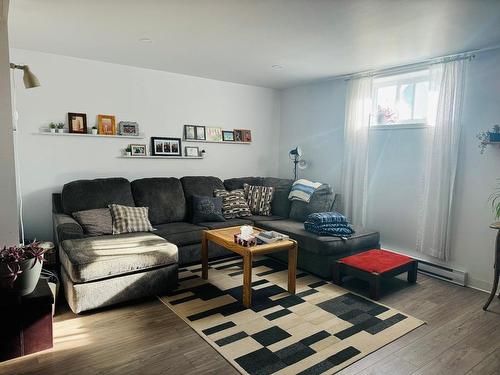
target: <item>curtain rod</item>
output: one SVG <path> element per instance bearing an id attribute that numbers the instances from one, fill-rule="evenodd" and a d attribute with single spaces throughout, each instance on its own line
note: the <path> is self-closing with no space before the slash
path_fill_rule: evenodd
<path id="1" fill-rule="evenodd" d="M 333 80 L 340 79 L 349 80 L 353 78 L 357 78 L 367 76 L 373 76 L 391 73 L 407 71 L 420 68 L 423 68 L 431 65 L 449 61 L 462 60 L 466 59 L 471 60 L 475 58 L 477 53 L 499 48 L 499 45 L 488 48 L 480 49 L 454 54 L 447 55 L 435 58 L 427 59 L 419 62 L 393 66 L 385 68 L 354 73 L 332 77 L 328 80 Z"/>

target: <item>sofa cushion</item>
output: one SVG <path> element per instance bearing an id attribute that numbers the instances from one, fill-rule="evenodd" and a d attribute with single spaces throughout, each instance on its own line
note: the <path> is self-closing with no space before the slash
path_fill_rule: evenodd
<path id="1" fill-rule="evenodd" d="M 355 252 L 362 249 L 367 249 L 378 248 L 380 237 L 378 232 L 363 228 L 354 226 L 356 233 L 352 235 L 349 239 L 343 241 L 340 237 L 326 236 L 321 236 L 305 231 L 303 223 L 288 219 L 283 220 L 269 221 L 261 221 L 258 226 L 263 229 L 270 230 L 274 230 L 290 236 L 298 242 L 299 248 L 304 250 L 322 255 L 334 255 Z"/>
<path id="2" fill-rule="evenodd" d="M 232 218 L 234 219 L 229 219 L 223 222 L 203 222 L 198 224 L 198 225 L 206 227 L 209 229 L 218 229 L 230 227 L 235 226 L 249 225 L 253 225 L 253 221 L 249 220 L 245 218 Z"/>
<path id="3" fill-rule="evenodd" d="M 273 199 L 271 203 L 271 214 L 287 218 L 289 217 L 290 211 L 291 203 L 288 198 L 293 182 L 293 180 L 289 179 L 276 178 L 272 177 L 264 177 L 262 184 L 264 186 L 269 186 L 274 187 L 274 192 Z"/>
<path id="4" fill-rule="evenodd" d="M 76 283 L 82 283 L 157 267 L 176 263 L 178 259 L 178 253 L 177 246 L 166 241 L 162 238 L 150 233 L 132 233 L 134 234 L 110 235 L 69 240 L 62 241 L 59 251 L 61 262 L 66 272 L 72 281 Z"/>
<path id="5" fill-rule="evenodd" d="M 231 191 L 227 191 L 224 189 L 216 189 L 213 194 L 217 197 L 221 197 L 223 201 L 222 209 L 223 215 L 226 219 L 241 217 L 251 216 L 250 209 L 245 198 L 244 190 L 238 189 Z"/>
<path id="6" fill-rule="evenodd" d="M 241 177 L 237 178 L 232 178 L 224 180 L 224 185 L 226 189 L 227 190 L 243 189 L 244 184 L 259 186 L 263 184 L 263 178 L 261 177 Z"/>
<path id="7" fill-rule="evenodd" d="M 245 218 L 254 222 L 257 227 L 258 225 L 258 223 L 262 221 L 268 221 L 281 220 L 286 219 L 283 217 L 275 215 L 267 216 L 256 215 L 252 215 L 252 216 Z"/>
<path id="8" fill-rule="evenodd" d="M 65 214 L 71 214 L 74 212 L 100 208 L 106 208 L 111 204 L 119 204 L 127 206 L 135 206 L 129 181 L 124 178 L 104 178 L 106 179 L 83 180 L 79 180 L 68 183 L 63 186 L 61 198 L 62 198 L 62 206 Z"/>
<path id="9" fill-rule="evenodd" d="M 324 212 L 330 211 L 334 203 L 335 195 L 329 185 L 323 184 L 314 192 L 310 199 L 309 203 L 297 200 L 292 201 L 291 205 L 290 214 L 290 218 L 301 222 L 305 222 L 308 216 L 313 213 Z"/>
<path id="10" fill-rule="evenodd" d="M 201 242 L 203 229 L 207 229 L 200 225 L 195 225 L 190 223 L 184 222 L 174 222 L 176 223 L 171 223 L 156 225 L 154 233 L 159 236 L 179 246 L 183 246 Z"/>
<path id="11" fill-rule="evenodd" d="M 114 204 L 109 206 L 112 218 L 112 224 L 113 234 L 118 234 L 138 232 L 148 232 L 153 230 L 152 226 L 148 218 L 149 207 L 132 207 Z"/>
<path id="12" fill-rule="evenodd" d="M 192 218 L 192 198 L 194 195 L 199 196 L 214 196 L 214 189 L 224 189 L 223 181 L 216 177 L 206 176 L 185 176 L 180 179 L 182 184 L 187 205 L 187 218 L 190 222 Z"/>
<path id="13" fill-rule="evenodd" d="M 94 236 L 102 235 L 107 234 L 112 234 L 113 230 L 112 225 L 112 218 L 111 213 L 109 208 L 102 208 L 100 209 L 96 209 L 74 212 L 72 216 L 74 217 L 77 222 L 81 225 L 87 235 Z"/>
<path id="14" fill-rule="evenodd" d="M 222 197 L 205 197 L 193 196 L 192 200 L 193 208 L 193 216 L 192 223 L 196 224 L 200 222 L 207 221 L 222 222 L 226 220 L 222 212 Z"/>
<path id="15" fill-rule="evenodd" d="M 182 185 L 179 179 L 175 178 L 145 178 L 131 182 L 131 187 L 136 206 L 149 207 L 149 219 L 153 225 L 186 220 L 186 202 Z"/>

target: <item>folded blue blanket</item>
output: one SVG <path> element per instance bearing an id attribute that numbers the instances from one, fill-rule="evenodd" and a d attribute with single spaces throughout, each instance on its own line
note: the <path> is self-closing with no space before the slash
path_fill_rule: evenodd
<path id="1" fill-rule="evenodd" d="M 311 214 L 307 217 L 306 222 L 309 222 L 313 224 L 334 224 L 339 223 L 348 224 L 347 218 L 343 215 L 337 212 L 331 211 L 333 212 L 327 212 L 315 213 Z"/>
<path id="2" fill-rule="evenodd" d="M 347 237 L 355 233 L 354 229 L 347 224 L 340 223 L 334 224 L 323 224 L 319 225 L 305 221 L 304 226 L 305 230 L 318 235 L 328 236 L 332 236 Z"/>

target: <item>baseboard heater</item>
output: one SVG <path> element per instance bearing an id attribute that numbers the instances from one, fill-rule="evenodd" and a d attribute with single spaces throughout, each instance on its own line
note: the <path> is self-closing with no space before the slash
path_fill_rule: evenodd
<path id="1" fill-rule="evenodd" d="M 418 267 L 418 271 L 429 276 L 433 277 L 463 286 L 466 286 L 466 281 L 467 273 L 463 271 L 457 270 L 447 267 L 431 263 L 423 260 L 419 260 Z"/>

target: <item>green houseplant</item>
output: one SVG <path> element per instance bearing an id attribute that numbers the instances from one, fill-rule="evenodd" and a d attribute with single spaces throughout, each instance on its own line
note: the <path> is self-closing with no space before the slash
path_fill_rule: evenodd
<path id="1" fill-rule="evenodd" d="M 5 246 L 0 251 L 0 288 L 4 290 L 9 294 L 20 296 L 26 295 L 32 292 L 35 288 L 39 280 L 43 262 L 45 249 L 41 247 L 39 242 L 33 242 L 27 245 L 11 246 L 9 247 Z"/>
<path id="2" fill-rule="evenodd" d="M 58 133 L 62 133 L 64 132 L 64 128 L 65 124 L 63 123 L 59 123 L 55 126 L 57 126 L 57 131 Z"/>
<path id="3" fill-rule="evenodd" d="M 51 133 L 55 133 L 57 128 L 57 124 L 53 122 L 49 123 L 49 128 Z"/>

